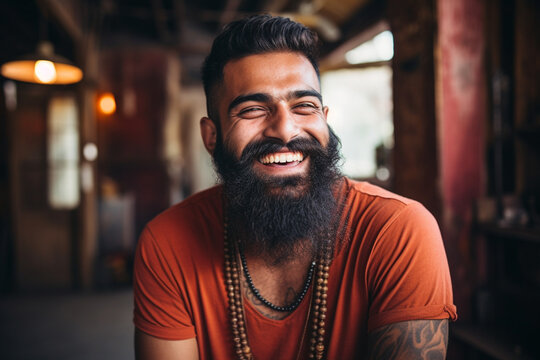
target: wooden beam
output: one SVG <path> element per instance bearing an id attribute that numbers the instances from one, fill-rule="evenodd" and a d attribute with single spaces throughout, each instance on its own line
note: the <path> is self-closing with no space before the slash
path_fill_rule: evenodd
<path id="1" fill-rule="evenodd" d="M 418 200 L 437 217 L 440 213 L 437 132 L 435 109 L 434 33 L 437 28 L 434 6 L 434 0 L 389 0 L 387 11 L 388 20 L 394 37 L 394 57 L 392 61 L 393 79 L 393 104 L 395 145 L 394 150 L 394 191 L 401 195 Z"/>
<path id="2" fill-rule="evenodd" d="M 241 1 L 239 0 L 227 0 L 223 11 L 219 21 L 220 22 L 219 29 L 223 28 L 224 26 L 234 20 L 237 14 L 236 14 L 239 8 Z"/>
<path id="3" fill-rule="evenodd" d="M 320 54 L 323 57 L 331 53 L 344 43 L 358 36 L 358 35 L 374 26 L 385 18 L 386 4 L 386 0 L 384 1 L 373 1 L 361 9 L 344 24 L 339 25 L 342 35 L 338 41 L 332 42 L 327 42 L 322 44 Z"/>
<path id="4" fill-rule="evenodd" d="M 166 43 L 170 43 L 172 37 L 169 31 L 167 23 L 167 14 L 163 7 L 162 0 L 151 0 L 152 7 L 152 11 L 158 35 L 162 42 Z"/>
<path id="5" fill-rule="evenodd" d="M 184 26 L 186 19 L 186 8 L 184 0 L 173 0 L 173 12 L 176 24 L 176 28 L 175 39 L 176 43 L 181 43 L 182 39 L 182 35 L 184 30 Z"/>
<path id="6" fill-rule="evenodd" d="M 45 12 L 53 17 L 67 33 L 72 38 L 75 43 L 83 40 L 84 30 L 79 19 L 75 15 L 75 8 L 80 4 L 76 1 L 58 0 L 36 0 L 38 5 Z"/>
<path id="7" fill-rule="evenodd" d="M 273 13 L 277 13 L 283 11 L 286 6 L 287 6 L 288 2 L 288 0 L 267 0 L 263 2 L 263 7 L 264 11 L 270 12 Z"/>

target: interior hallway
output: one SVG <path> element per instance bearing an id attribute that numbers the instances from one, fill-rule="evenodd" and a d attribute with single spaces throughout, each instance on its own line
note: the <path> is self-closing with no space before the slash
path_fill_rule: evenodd
<path id="1" fill-rule="evenodd" d="M 291 16 L 316 31 L 321 39 L 321 80 L 345 92 L 323 97 L 337 123 L 342 123 L 341 137 L 352 172 L 344 172 L 353 179 L 370 181 L 396 193 L 420 202 L 438 219 L 447 252 L 459 320 L 451 325 L 448 360 L 499 360 L 539 358 L 540 310 L 540 119 L 540 54 L 538 25 L 540 0 L 30 0 L 26 1 L 0 1 L 0 67 L 31 54 L 33 60 L 43 59 L 36 49 L 48 49 L 72 62 L 84 75 L 81 82 L 62 85 L 40 77 L 29 66 L 30 83 L 0 74 L 0 359 L 133 359 L 131 305 L 129 289 L 136 239 L 148 221 L 174 203 L 215 183 L 212 161 L 199 136 L 199 118 L 208 114 L 199 70 L 217 32 L 228 21 L 261 11 Z M 121 285 L 124 292 L 87 292 L 91 289 L 108 289 Z M 106 98 L 111 108 L 98 105 Z M 380 40 L 392 46 L 379 49 Z"/>
<path id="2" fill-rule="evenodd" d="M 111 292 L 76 294 L 38 295 L 40 296 L 24 295 L 8 296 L 0 298 L 0 358 L 8 360 L 38 359 L 43 360 L 57 360 L 134 359 L 132 312 L 132 290 L 125 289 Z"/>

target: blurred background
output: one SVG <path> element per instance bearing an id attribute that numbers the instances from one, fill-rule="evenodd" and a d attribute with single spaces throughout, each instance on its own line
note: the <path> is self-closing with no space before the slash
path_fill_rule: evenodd
<path id="1" fill-rule="evenodd" d="M 171 205 L 216 182 L 211 163 L 199 137 L 199 119 L 207 113 L 198 71 L 215 35 L 228 21 L 263 11 L 290 17 L 315 30 L 321 39 L 321 80 L 325 102 L 330 108 L 330 123 L 343 140 L 344 172 L 352 178 L 367 180 L 423 203 L 439 220 L 449 260 L 459 320 L 451 326 L 449 359 L 540 359 L 537 341 L 540 330 L 540 156 L 538 2 L 531 0 L 286 0 L 9 0 L 0 2 L 0 63 L 2 67 L 0 98 L 0 340 L 2 359 L 132 359 L 131 288 L 132 261 L 138 235 L 148 220 Z"/>

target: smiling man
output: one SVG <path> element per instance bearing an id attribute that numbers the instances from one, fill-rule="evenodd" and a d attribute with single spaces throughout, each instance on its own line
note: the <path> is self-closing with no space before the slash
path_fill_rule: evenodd
<path id="1" fill-rule="evenodd" d="M 139 359 L 416 359 L 445 358 L 449 319 L 456 320 L 448 266 L 438 226 L 432 216 L 418 203 L 365 183 L 346 179 L 339 172 L 339 141 L 326 123 L 328 109 L 322 101 L 316 56 L 317 40 L 314 34 L 302 25 L 283 18 L 261 15 L 231 23 L 216 39 L 203 68 L 208 116 L 201 119 L 202 139 L 214 162 L 222 181 L 220 185 L 194 195 L 163 213 L 148 224 L 139 241 L 134 270 L 136 353 Z"/>

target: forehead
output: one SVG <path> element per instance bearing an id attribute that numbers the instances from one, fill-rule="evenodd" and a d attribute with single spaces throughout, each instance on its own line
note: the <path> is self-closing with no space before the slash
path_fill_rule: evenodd
<path id="1" fill-rule="evenodd" d="M 223 84 L 224 92 L 226 96 L 234 92 L 236 96 L 240 93 L 263 92 L 271 94 L 284 88 L 291 90 L 292 87 L 297 87 L 293 90 L 309 89 L 320 91 L 319 79 L 315 70 L 310 62 L 305 56 L 300 53 L 292 52 L 273 52 L 269 53 L 251 55 L 229 61 L 225 66 L 223 72 Z"/>

